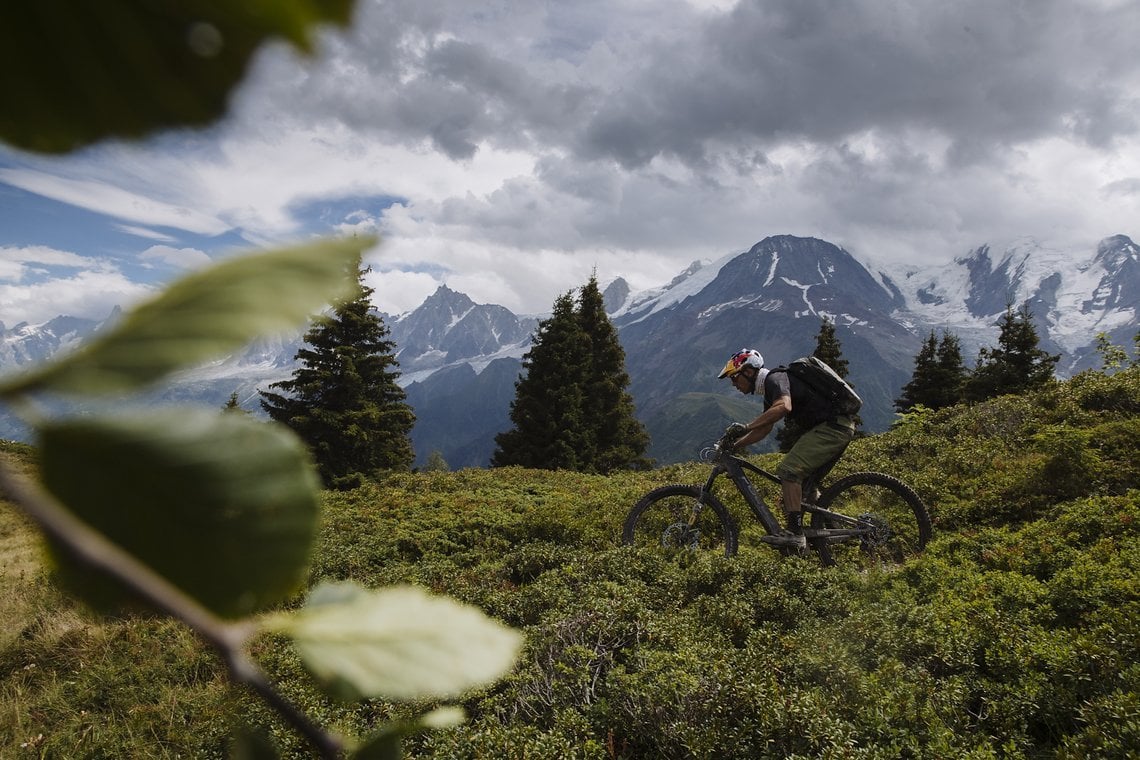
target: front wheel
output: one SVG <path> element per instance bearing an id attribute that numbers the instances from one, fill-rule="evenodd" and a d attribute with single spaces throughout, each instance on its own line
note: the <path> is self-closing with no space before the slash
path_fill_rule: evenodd
<path id="1" fill-rule="evenodd" d="M 725 556 L 733 556 L 737 550 L 738 530 L 735 521 L 719 499 L 695 485 L 668 485 L 651 491 L 635 504 L 628 514 L 623 527 L 623 543 L 630 546 L 663 548 L 669 551 L 695 551 L 723 549 Z"/>
<path id="2" fill-rule="evenodd" d="M 927 509 L 913 489 L 895 477 L 881 473 L 863 472 L 846 476 L 828 487 L 819 497 L 817 506 L 847 518 L 842 521 L 817 512 L 812 512 L 811 527 L 817 530 L 855 527 L 860 531 L 858 536 L 840 540 L 817 539 L 811 542 L 825 565 L 833 565 L 840 559 L 849 558 L 853 561 L 863 561 L 899 563 L 921 552 L 931 537 L 931 523 Z"/>

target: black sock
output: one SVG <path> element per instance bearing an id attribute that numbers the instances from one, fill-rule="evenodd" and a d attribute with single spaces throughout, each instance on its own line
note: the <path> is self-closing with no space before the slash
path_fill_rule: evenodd
<path id="1" fill-rule="evenodd" d="M 802 511 L 786 512 L 787 520 L 787 528 L 794 534 L 802 534 Z"/>

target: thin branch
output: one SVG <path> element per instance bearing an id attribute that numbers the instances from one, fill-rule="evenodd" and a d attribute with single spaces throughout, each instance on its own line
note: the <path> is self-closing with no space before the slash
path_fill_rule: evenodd
<path id="1" fill-rule="evenodd" d="M 230 623 L 219 618 L 160 575 L 78 518 L 36 484 L 21 476 L 6 462 L 0 459 L 0 498 L 8 499 L 36 523 L 44 533 L 75 560 L 85 566 L 111 576 L 157 608 L 184 623 L 215 649 L 227 667 L 234 681 L 248 686 L 269 704 L 319 751 L 322 758 L 339 758 L 344 748 L 341 740 L 317 726 L 301 711 L 292 705 L 272 686 L 258 667 L 245 653 L 244 644 L 256 629 L 250 622 Z"/>

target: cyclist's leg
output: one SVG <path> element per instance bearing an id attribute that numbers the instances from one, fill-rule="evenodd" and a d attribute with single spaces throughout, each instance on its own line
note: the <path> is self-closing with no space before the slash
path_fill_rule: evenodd
<path id="1" fill-rule="evenodd" d="M 814 504 L 818 503 L 818 499 L 822 489 L 821 487 L 824 480 L 841 458 L 843 452 L 841 452 L 809 474 L 802 482 L 803 499 Z"/>
<path id="2" fill-rule="evenodd" d="M 807 480 L 810 484 L 809 495 L 814 496 L 814 487 L 839 459 L 854 436 L 854 429 L 845 425 L 828 422 L 823 422 L 806 431 L 781 461 L 775 472 L 781 481 L 788 527 L 793 533 L 802 534 L 802 511 L 803 485 Z"/>

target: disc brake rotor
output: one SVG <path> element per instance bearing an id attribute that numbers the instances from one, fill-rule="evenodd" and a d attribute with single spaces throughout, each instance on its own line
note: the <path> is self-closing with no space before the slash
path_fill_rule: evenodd
<path id="1" fill-rule="evenodd" d="M 666 548 L 677 548 L 694 549 L 698 548 L 701 534 L 699 529 L 684 522 L 677 522 L 667 526 L 662 535 L 662 546 Z"/>

